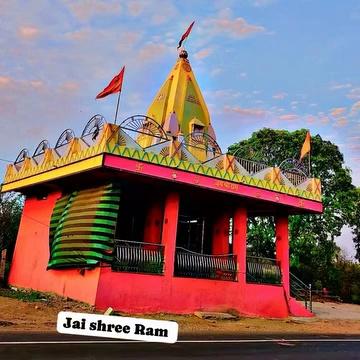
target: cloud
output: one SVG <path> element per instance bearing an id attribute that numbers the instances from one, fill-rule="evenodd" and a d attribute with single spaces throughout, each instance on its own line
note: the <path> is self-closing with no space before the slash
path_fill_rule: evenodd
<path id="1" fill-rule="evenodd" d="M 133 1 L 128 1 L 127 5 L 128 11 L 130 14 L 130 15 L 135 17 L 140 15 L 144 10 L 145 6 L 145 4 L 143 1 L 131 0 Z"/>
<path id="2" fill-rule="evenodd" d="M 162 1 L 160 7 L 161 5 L 161 11 L 159 11 L 159 4 L 157 1 L 155 6 L 153 3 L 150 7 L 153 12 L 154 12 L 152 16 L 150 17 L 151 21 L 152 24 L 156 25 L 160 25 L 170 21 L 171 19 L 175 18 L 178 14 L 178 10 L 176 6 L 170 2 L 168 1 Z"/>
<path id="3" fill-rule="evenodd" d="M 36 38 L 40 33 L 40 31 L 38 27 L 32 26 L 21 26 L 18 30 L 18 34 L 20 38 L 27 40 L 30 40 Z"/>
<path id="4" fill-rule="evenodd" d="M 351 108 L 350 114 L 351 116 L 355 116 L 360 110 L 360 101 L 358 101 L 354 103 Z"/>
<path id="5" fill-rule="evenodd" d="M 211 48 L 205 48 L 199 51 L 194 54 L 194 58 L 198 60 L 201 60 L 209 56 L 213 51 L 213 49 Z"/>
<path id="6" fill-rule="evenodd" d="M 210 75 L 212 76 L 216 76 L 222 73 L 223 73 L 224 69 L 223 71 L 223 68 L 217 67 L 218 68 L 213 68 L 215 69 L 211 70 Z"/>
<path id="7" fill-rule="evenodd" d="M 359 87 L 351 89 L 348 93 L 347 96 L 350 99 L 356 100 L 360 99 L 360 89 Z"/>
<path id="8" fill-rule="evenodd" d="M 347 125 L 348 124 L 348 120 L 344 117 L 340 117 L 342 118 L 337 119 L 334 125 L 336 127 L 343 127 Z"/>
<path id="9" fill-rule="evenodd" d="M 338 117 L 342 115 L 346 112 L 346 108 L 344 107 L 338 107 L 336 108 L 332 108 L 330 114 L 334 117 Z"/>
<path id="10" fill-rule="evenodd" d="M 228 113 L 234 113 L 243 118 L 260 118 L 265 117 L 268 113 L 266 110 L 258 108 L 243 108 L 236 106 L 235 107 L 225 106 L 224 111 Z"/>
<path id="11" fill-rule="evenodd" d="M 204 21 L 204 24 L 207 29 L 208 33 L 215 35 L 228 35 L 234 38 L 244 38 L 255 34 L 264 32 L 265 30 L 264 26 L 255 25 L 248 23 L 244 18 L 240 17 L 235 18 L 231 18 L 231 13 L 229 9 L 223 9 L 217 18 L 209 18 Z"/>
<path id="12" fill-rule="evenodd" d="M 152 43 L 148 43 L 140 49 L 137 60 L 140 61 L 146 62 L 147 61 L 151 61 L 157 59 L 163 55 L 167 52 L 171 50 L 163 44 L 159 43 L 159 44 Z"/>
<path id="13" fill-rule="evenodd" d="M 45 85 L 43 81 L 39 80 L 30 80 L 29 82 L 30 86 L 31 86 L 36 89 L 40 89 L 41 88 Z"/>
<path id="14" fill-rule="evenodd" d="M 79 90 L 80 88 L 80 84 L 74 81 L 67 81 L 60 85 L 60 90 L 67 92 L 75 92 Z"/>
<path id="15" fill-rule="evenodd" d="M 89 20 L 97 16 L 110 15 L 118 15 L 121 11 L 121 6 L 118 0 L 113 0 L 65 0 L 65 4 L 73 15 L 75 17 L 80 21 L 84 22 Z"/>
<path id="16" fill-rule="evenodd" d="M 275 94 L 271 97 L 273 97 L 273 99 L 281 100 L 285 98 L 285 96 L 286 98 L 288 94 L 284 92 L 280 92 L 280 93 Z"/>
<path id="17" fill-rule="evenodd" d="M 295 114 L 286 114 L 279 116 L 279 118 L 280 120 L 291 121 L 295 120 L 299 118 L 299 116 Z"/>
<path id="18" fill-rule="evenodd" d="M 325 124 L 324 125 L 329 123 L 330 121 L 329 117 L 327 116 L 322 115 L 321 114 L 320 119 L 321 124 Z"/>
<path id="19" fill-rule="evenodd" d="M 316 122 L 317 118 L 313 115 L 308 115 L 306 119 L 307 123 L 312 124 Z"/>
<path id="20" fill-rule="evenodd" d="M 350 83 L 345 83 L 341 84 L 335 84 L 330 86 L 330 90 L 334 91 L 336 90 L 347 89 L 352 87 L 352 84 Z"/>
<path id="21" fill-rule="evenodd" d="M 266 7 L 273 4 L 277 2 L 277 0 L 250 0 L 250 1 L 252 5 L 252 6 L 259 7 Z"/>
<path id="22" fill-rule="evenodd" d="M 0 87 L 5 87 L 9 85 L 11 81 L 11 78 L 6 76 L 0 76 Z"/>

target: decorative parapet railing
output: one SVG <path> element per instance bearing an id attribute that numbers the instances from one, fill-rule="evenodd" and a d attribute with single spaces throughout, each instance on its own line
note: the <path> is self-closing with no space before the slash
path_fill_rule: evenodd
<path id="1" fill-rule="evenodd" d="M 180 277 L 200 278 L 221 280 L 236 281 L 237 273 L 236 256 L 232 254 L 222 255 L 209 255 L 193 252 L 177 246 L 176 251 L 174 275 Z"/>
<path id="2" fill-rule="evenodd" d="M 175 138 L 166 133 L 153 119 L 140 115 L 133 116 L 123 121 L 120 125 L 108 124 L 102 116 L 96 115 L 89 121 L 80 137 L 76 137 L 72 131 L 68 129 L 61 134 L 55 146 L 51 148 L 48 141 L 44 140 L 38 146 L 31 157 L 26 149 L 22 150 L 14 163 L 8 166 L 4 180 L 4 184 L 10 183 L 54 170 L 58 171 L 56 176 L 65 176 L 59 169 L 83 160 L 90 160 L 101 154 L 108 153 L 165 166 L 216 178 L 225 182 L 242 183 L 248 185 L 317 201 L 321 201 L 321 185 L 319 179 L 309 178 L 298 173 L 283 170 L 249 160 L 235 157 L 228 154 L 222 154 L 219 146 L 209 135 L 196 132 L 183 137 L 179 136 Z M 79 167 L 74 167 L 65 174 L 79 172 Z M 101 160 L 93 166 L 101 166 Z M 11 190 L 17 189 L 15 184 Z"/>
<path id="3" fill-rule="evenodd" d="M 164 258 L 164 246 L 161 244 L 123 240 L 115 240 L 114 255 L 114 259 L 112 266 L 113 271 L 118 271 L 142 273 L 163 274 Z"/>
<path id="4" fill-rule="evenodd" d="M 281 284 L 282 279 L 281 272 L 278 262 L 274 259 L 258 257 L 252 257 L 248 256 L 246 264 L 246 281 L 249 283 L 274 284 Z"/>

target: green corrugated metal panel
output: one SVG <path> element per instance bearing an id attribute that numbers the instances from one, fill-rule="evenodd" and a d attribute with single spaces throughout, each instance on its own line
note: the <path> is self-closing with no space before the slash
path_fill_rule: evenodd
<path id="1" fill-rule="evenodd" d="M 69 268 L 89 266 L 95 266 L 101 262 L 111 262 L 113 257 L 113 241 L 115 233 L 116 223 L 120 201 L 120 189 L 118 185 L 113 184 L 109 184 L 94 188 L 76 191 L 64 196 L 57 201 L 54 208 L 50 224 L 50 257 L 48 268 L 52 269 L 61 268 Z"/>

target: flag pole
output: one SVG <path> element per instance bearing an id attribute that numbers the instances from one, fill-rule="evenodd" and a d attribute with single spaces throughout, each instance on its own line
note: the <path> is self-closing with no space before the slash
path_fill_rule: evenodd
<path id="1" fill-rule="evenodd" d="M 120 99 L 121 91 L 119 91 L 119 95 L 118 96 L 116 109 L 114 123 L 116 126 L 118 112 Z"/>

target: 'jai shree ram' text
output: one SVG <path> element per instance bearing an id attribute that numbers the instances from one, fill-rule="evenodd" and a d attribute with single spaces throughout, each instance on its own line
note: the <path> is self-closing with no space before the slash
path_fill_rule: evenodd
<path id="1" fill-rule="evenodd" d="M 159 328 L 146 327 L 142 324 L 135 324 L 133 330 L 130 325 L 108 324 L 104 323 L 101 319 L 97 321 L 91 322 L 88 325 L 88 329 L 92 331 L 112 332 L 130 334 L 128 333 L 132 332 L 136 335 L 143 335 L 163 337 L 168 337 L 168 330 Z M 63 325 L 64 328 L 80 329 L 85 330 L 87 326 L 86 319 L 81 319 L 81 321 L 75 320 L 73 322 L 71 317 L 66 317 L 66 321 Z"/>

